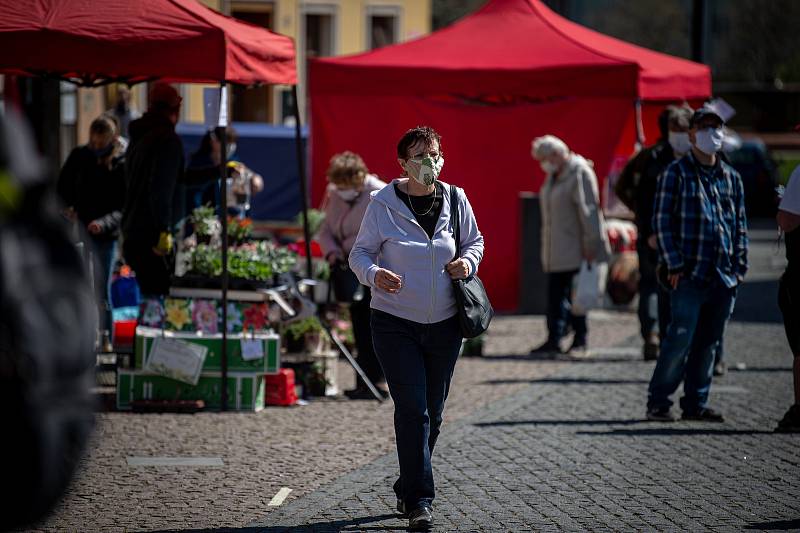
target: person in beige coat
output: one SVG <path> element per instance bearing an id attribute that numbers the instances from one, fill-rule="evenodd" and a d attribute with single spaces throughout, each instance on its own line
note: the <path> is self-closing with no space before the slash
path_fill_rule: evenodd
<path id="1" fill-rule="evenodd" d="M 353 152 L 346 151 L 332 156 L 327 173 L 329 184 L 324 208 L 325 218 L 316 237 L 331 268 L 333 278 L 334 270 L 345 270 L 340 275 L 353 275 L 353 282 L 357 285 L 358 281 L 349 269 L 347 260 L 357 236 L 368 205 L 370 201 L 370 193 L 381 189 L 387 184 L 370 173 L 361 157 Z M 369 286 L 361 286 L 356 295 L 343 296 L 337 293 L 337 299 L 350 302 L 350 313 L 359 364 L 373 384 L 384 380 L 383 373 L 374 351 L 370 323 L 370 308 L 371 294 Z M 357 377 L 357 387 L 344 392 L 350 399 L 372 399 L 372 394 L 361 379 Z"/>
<path id="2" fill-rule="evenodd" d="M 580 269 L 582 262 L 597 263 L 608 261 L 610 250 L 603 217 L 599 204 L 598 182 L 590 161 L 572 152 L 562 140 L 552 135 L 546 135 L 533 140 L 532 155 L 540 164 L 546 176 L 540 192 L 541 220 L 541 257 L 543 270 L 548 274 L 548 293 L 547 316 L 548 339 L 545 343 L 531 351 L 532 356 L 553 356 L 560 353 L 560 340 L 565 336 L 568 324 L 572 325 L 575 335 L 569 351 L 573 356 L 587 356 L 587 325 L 585 316 L 576 316 L 571 313 L 571 293 L 573 279 Z"/>

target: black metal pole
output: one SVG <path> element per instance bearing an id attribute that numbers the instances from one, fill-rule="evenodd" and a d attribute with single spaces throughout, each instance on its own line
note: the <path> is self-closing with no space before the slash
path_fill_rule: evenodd
<path id="1" fill-rule="evenodd" d="M 227 376 L 228 372 L 227 347 L 227 312 L 228 290 L 228 237 L 227 233 L 228 223 L 227 188 L 227 149 L 226 126 L 217 126 L 216 133 L 220 146 L 220 208 L 221 230 L 221 261 L 222 265 L 221 280 L 222 314 L 221 375 L 222 379 L 221 388 L 221 409 L 226 412 L 228 408 L 228 397 Z M 226 82 L 221 82 L 220 87 L 220 103 L 219 112 L 227 114 L 227 110 L 222 110 L 222 105 L 227 104 L 226 99 L 222 99 L 226 88 Z"/>
<path id="2" fill-rule="evenodd" d="M 692 60 L 698 62 L 703 63 L 705 60 L 706 8 L 706 0 L 693 0 L 692 5 L 691 32 L 691 48 Z"/>
<path id="3" fill-rule="evenodd" d="M 297 159 L 300 185 L 303 219 L 303 229 L 305 244 L 307 278 L 312 278 L 311 237 L 309 228 L 308 213 L 308 207 L 309 201 L 307 191 L 307 186 L 305 166 L 305 155 L 303 150 L 299 109 L 299 105 L 297 93 L 297 86 L 293 84 L 292 89 L 293 111 L 295 119 L 295 135 Z"/>

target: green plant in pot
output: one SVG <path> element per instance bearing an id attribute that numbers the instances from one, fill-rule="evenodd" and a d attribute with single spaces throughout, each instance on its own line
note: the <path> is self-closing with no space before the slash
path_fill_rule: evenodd
<path id="1" fill-rule="evenodd" d="M 197 243 L 210 243 L 214 238 L 220 235 L 221 225 L 216 215 L 214 208 L 210 206 L 201 206 L 194 209 L 190 218 L 192 224 L 197 238 Z"/>
<path id="2" fill-rule="evenodd" d="M 330 349 L 330 342 L 326 333 L 317 317 L 310 317 L 290 323 L 284 327 L 284 334 L 288 340 L 298 342 L 302 339 L 304 351 L 311 353 L 324 353 Z"/>

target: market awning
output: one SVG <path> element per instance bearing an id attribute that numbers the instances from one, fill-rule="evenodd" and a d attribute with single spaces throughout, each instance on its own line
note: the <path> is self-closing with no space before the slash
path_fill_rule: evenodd
<path id="1" fill-rule="evenodd" d="M 290 38 L 221 14 L 193 0 L 0 0 L 0 73 L 57 77 L 88 85 L 112 81 L 132 83 L 156 79 L 171 82 L 258 84 L 296 84 L 296 72 L 294 43 Z"/>

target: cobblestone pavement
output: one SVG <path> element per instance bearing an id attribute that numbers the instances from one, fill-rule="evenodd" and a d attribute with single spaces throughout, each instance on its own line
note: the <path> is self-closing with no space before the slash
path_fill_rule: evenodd
<path id="1" fill-rule="evenodd" d="M 267 504 L 282 487 L 292 488 L 287 503 L 394 450 L 391 402 L 324 400 L 294 408 L 268 408 L 259 413 L 201 413 L 196 415 L 108 413 L 99 414 L 93 442 L 80 474 L 54 515 L 35 531 L 127 531 L 240 526 L 272 510 Z M 493 324 L 485 358 L 463 358 L 457 366 L 452 393 L 446 413 L 446 424 L 473 413 L 477 409 L 526 387 L 528 380 L 542 377 L 558 368 L 563 362 L 531 361 L 522 356 L 535 344 L 544 340 L 544 320 L 532 317 L 500 317 Z M 632 314 L 598 313 L 592 321 L 591 341 L 598 346 L 613 346 L 635 329 L 635 318 Z M 128 467 L 126 457 L 222 457 L 224 467 Z M 353 372 L 344 362 L 339 364 L 340 389 L 354 385 Z"/>
<path id="2" fill-rule="evenodd" d="M 727 420 L 722 424 L 679 422 L 668 424 L 643 421 L 646 389 L 653 365 L 632 356 L 633 338 L 618 349 L 599 350 L 594 359 L 562 365 L 548 377 L 489 380 L 499 386 L 512 382 L 525 383 L 525 388 L 445 428 L 433 460 L 438 489 L 435 507 L 436 531 L 679 531 L 800 530 L 800 435 L 773 434 L 773 427 L 791 401 L 791 360 L 779 325 L 731 324 L 726 341 L 730 363 L 742 367 L 715 381 L 711 403 L 723 411 Z M 397 473 L 395 454 L 388 454 L 251 525 L 258 531 L 315 531 L 403 530 L 406 522 L 393 513 L 394 497 L 390 485 Z"/>

